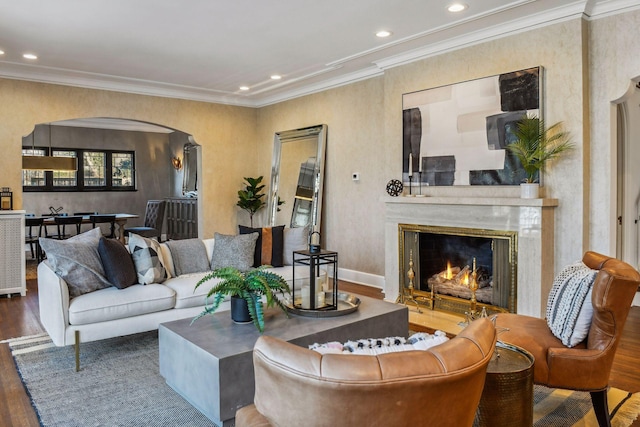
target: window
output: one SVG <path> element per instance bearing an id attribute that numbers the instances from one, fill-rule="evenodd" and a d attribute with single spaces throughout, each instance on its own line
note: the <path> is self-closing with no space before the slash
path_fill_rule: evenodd
<path id="1" fill-rule="evenodd" d="M 77 186 L 77 171 L 53 171 L 53 187 L 73 187 Z M 77 157 L 76 151 L 72 150 L 53 150 L 53 157 Z"/>
<path id="2" fill-rule="evenodd" d="M 78 161 L 78 171 L 49 171 L 23 170 L 23 191 L 66 191 L 70 192 L 81 191 L 135 191 L 135 153 L 128 151 L 69 149 L 62 148 L 52 148 L 52 155 L 58 157 L 76 157 Z M 27 155 L 46 156 L 49 150 L 43 147 L 23 147 L 22 154 Z"/>
<path id="3" fill-rule="evenodd" d="M 106 164 L 106 152 L 86 151 L 88 152 L 84 152 L 83 159 L 84 185 L 86 187 L 104 187 L 106 184 L 105 172 Z"/>
<path id="4" fill-rule="evenodd" d="M 23 186 L 25 190 L 28 188 L 32 189 L 37 188 L 41 188 L 45 186 L 45 172 L 36 170 L 22 170 L 22 180 Z M 47 151 L 43 149 L 23 148 L 22 153 L 23 156 L 45 156 Z"/>
<path id="5" fill-rule="evenodd" d="M 111 171 L 112 187 L 131 187 L 133 183 L 133 153 L 118 153 L 114 152 L 111 156 L 112 158 L 111 165 Z"/>

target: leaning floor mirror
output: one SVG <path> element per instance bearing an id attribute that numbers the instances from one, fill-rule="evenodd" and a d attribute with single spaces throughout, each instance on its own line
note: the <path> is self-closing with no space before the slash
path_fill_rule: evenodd
<path id="1" fill-rule="evenodd" d="M 270 187 L 268 201 L 269 222 L 271 226 L 284 225 L 291 227 L 303 227 L 309 225 L 310 232 L 320 231 L 325 155 L 327 136 L 327 125 L 318 125 L 310 127 L 280 132 L 275 133 Z"/>

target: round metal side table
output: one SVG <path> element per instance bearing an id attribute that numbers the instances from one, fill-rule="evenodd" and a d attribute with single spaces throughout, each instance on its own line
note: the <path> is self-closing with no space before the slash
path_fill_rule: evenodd
<path id="1" fill-rule="evenodd" d="M 519 347 L 498 341 L 494 355 L 488 366 L 485 383 L 473 427 L 514 427 L 533 426 L 533 369 L 534 357 L 527 351 Z"/>

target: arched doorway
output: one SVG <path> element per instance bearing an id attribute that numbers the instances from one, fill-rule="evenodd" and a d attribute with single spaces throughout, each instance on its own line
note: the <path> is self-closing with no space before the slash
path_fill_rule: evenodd
<path id="1" fill-rule="evenodd" d="M 201 162 L 200 147 L 190 134 L 162 125 L 129 119 L 94 117 L 65 120 L 34 125 L 34 131 L 22 139 L 22 148 L 35 146 L 89 150 L 121 150 L 135 153 L 135 188 L 128 191 L 76 191 L 72 189 L 56 188 L 52 191 L 31 191 L 24 185 L 23 202 L 24 209 L 29 213 L 39 214 L 48 213 L 51 207 L 70 213 L 92 211 L 104 213 L 121 212 L 133 213 L 139 215 L 140 219 L 127 225 L 142 225 L 146 201 L 152 199 L 177 199 L 189 196 L 197 206 L 197 217 L 201 218 L 201 202 L 197 196 L 199 188 L 192 185 L 186 185 L 185 178 L 201 176 Z M 189 147 L 190 168 L 185 168 L 185 147 Z M 202 224 L 198 221 L 197 234 L 202 235 Z"/>
<path id="2" fill-rule="evenodd" d="M 617 148 L 617 219 L 616 242 L 616 256 L 637 268 L 640 264 L 640 170 L 637 166 L 640 162 L 640 89 L 635 82 L 631 82 L 629 90 L 616 104 Z"/>

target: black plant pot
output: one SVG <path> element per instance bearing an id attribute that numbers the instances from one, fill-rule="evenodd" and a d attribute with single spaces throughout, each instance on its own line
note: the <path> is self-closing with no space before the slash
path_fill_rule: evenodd
<path id="1" fill-rule="evenodd" d="M 248 308 L 247 301 L 240 297 L 232 296 L 231 299 L 231 317 L 234 322 L 239 323 L 251 323 L 252 321 Z"/>

